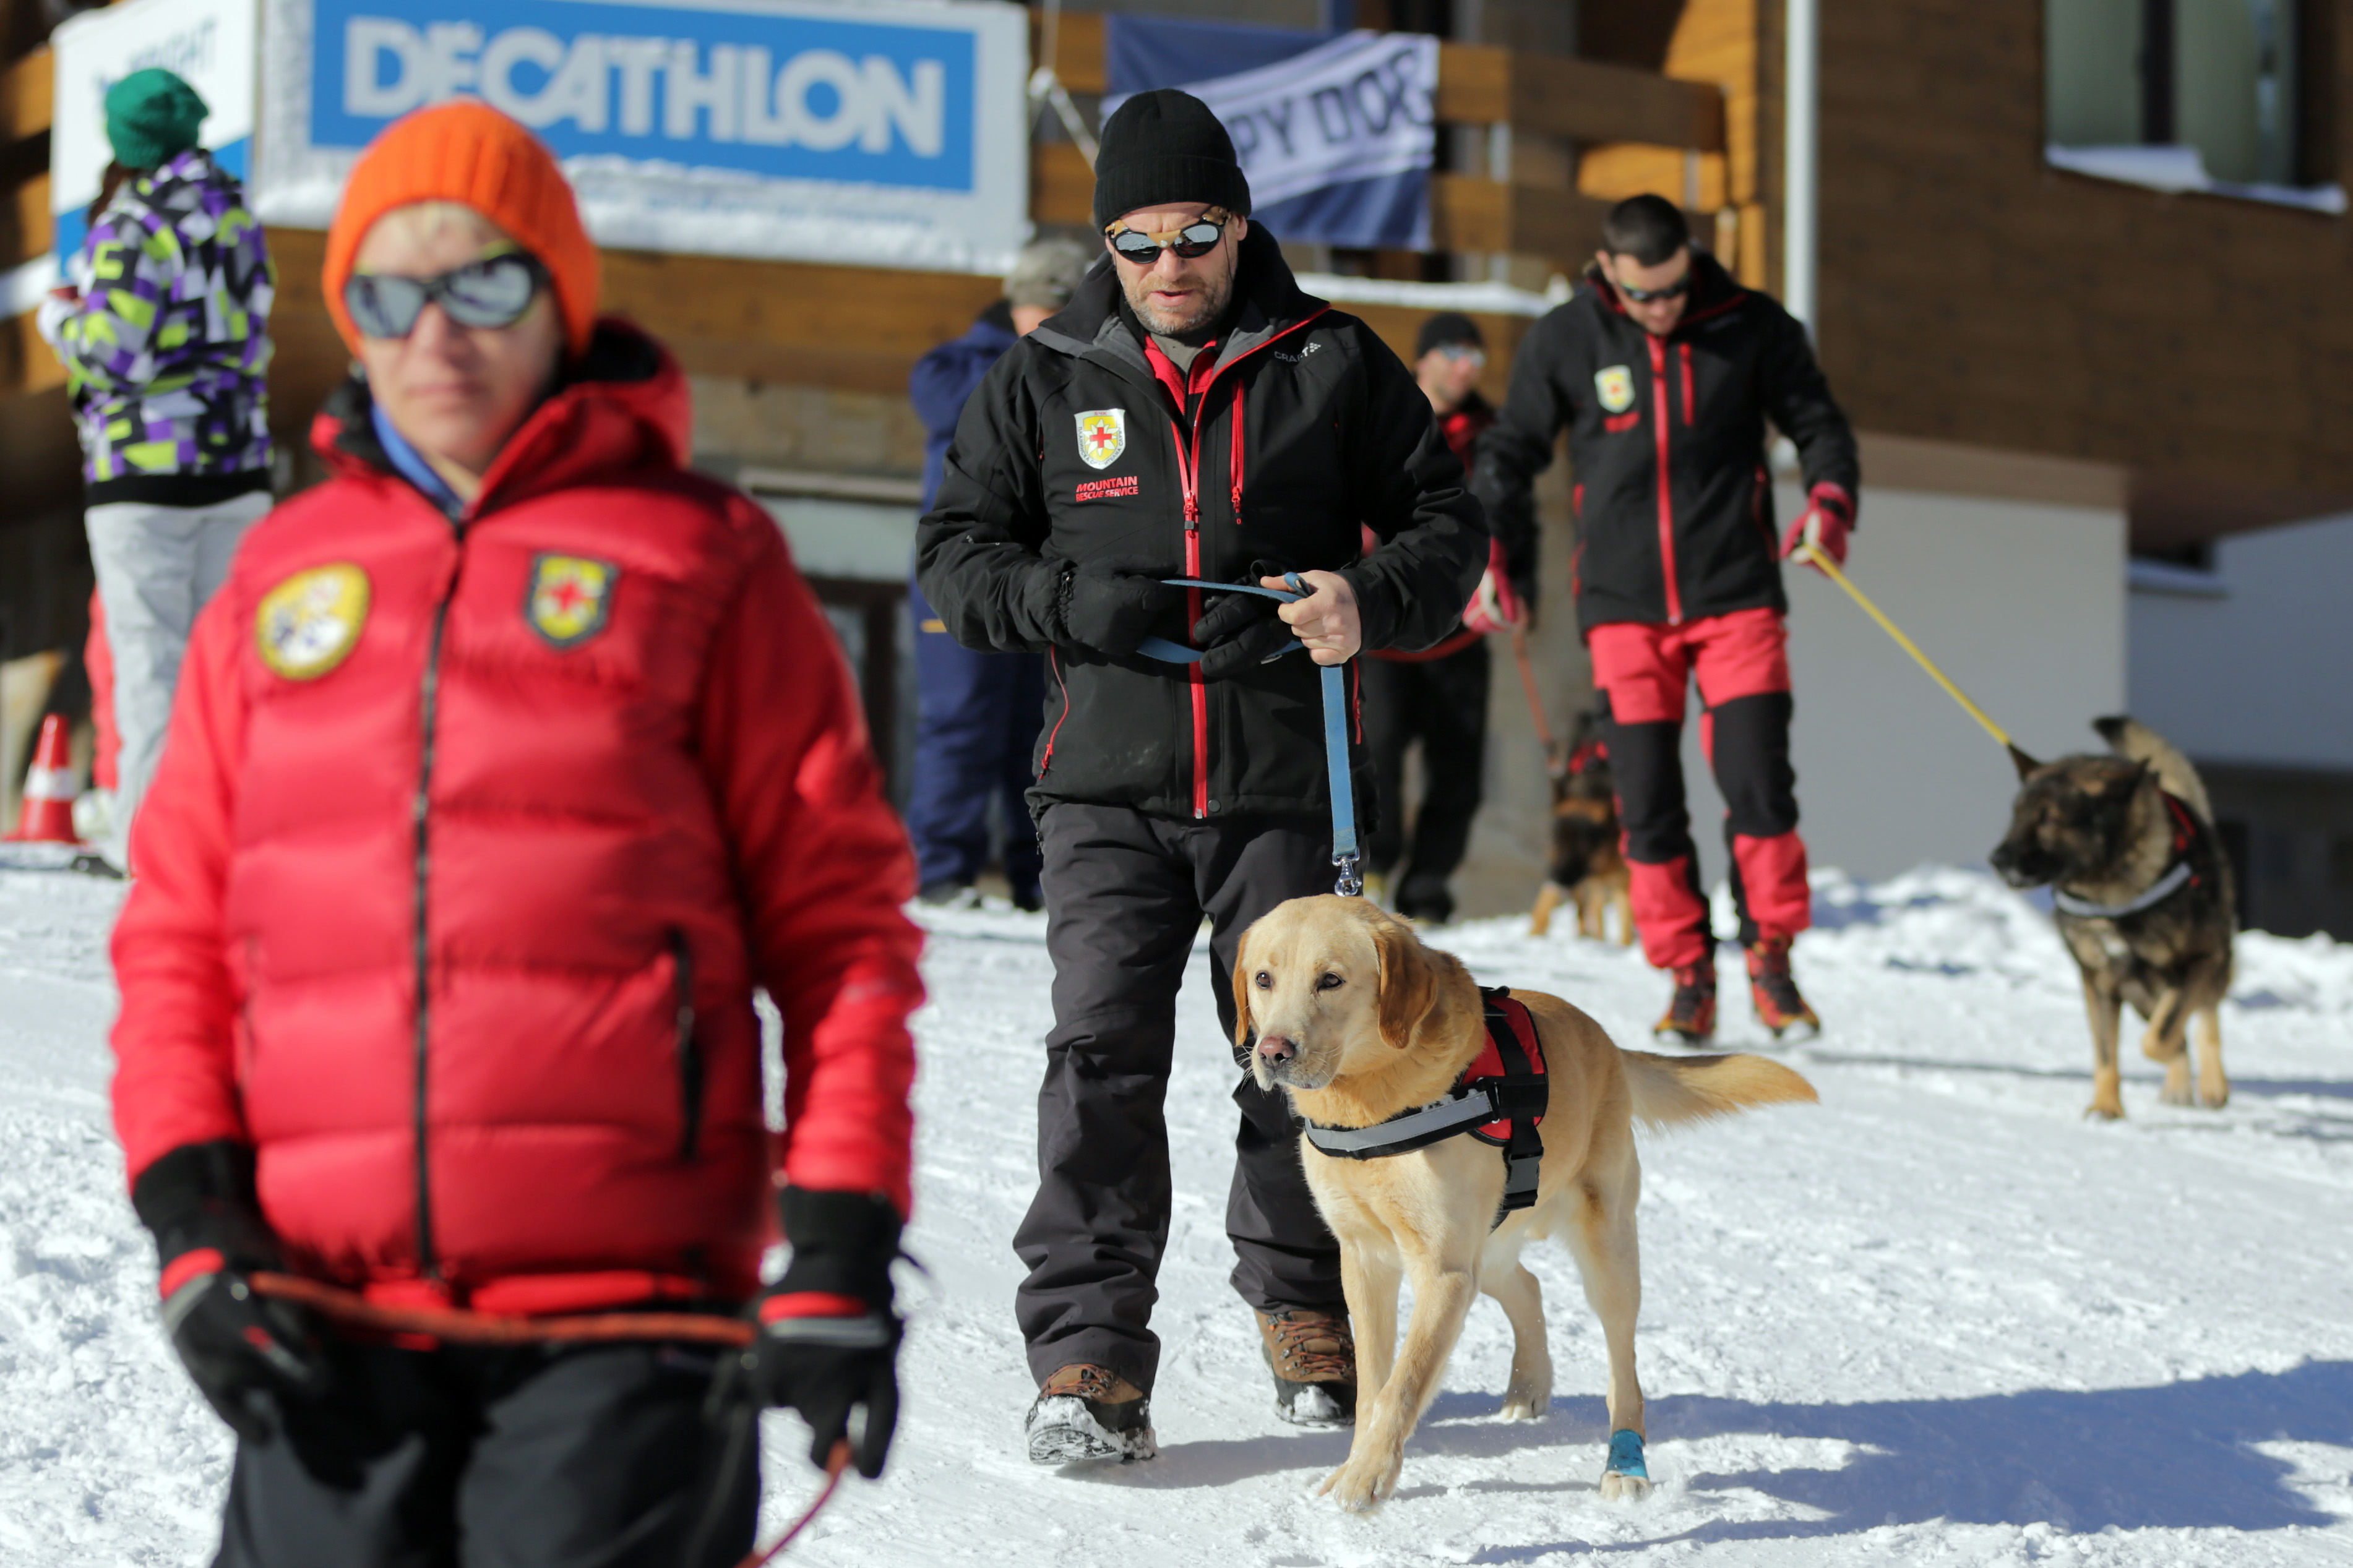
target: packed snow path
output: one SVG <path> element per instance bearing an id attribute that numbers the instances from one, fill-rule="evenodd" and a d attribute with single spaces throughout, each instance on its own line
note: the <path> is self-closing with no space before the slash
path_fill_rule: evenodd
<path id="1" fill-rule="evenodd" d="M 862 1568 L 962 1563 L 1163 1568 L 1687 1561 L 1741 1563 L 2353 1564 L 2353 948 L 2250 937 L 2223 1026 L 2236 1098 L 2221 1114 L 2158 1107 L 2155 1068 L 2128 1056 L 2125 1124 L 2084 1123 L 2089 1048 L 2073 972 L 2043 917 L 1978 876 L 1936 870 L 1864 889 L 1819 877 L 1820 931 L 1800 946 L 1800 973 L 1831 1030 L 1788 1056 L 1824 1101 L 1645 1140 L 1641 1356 L 1658 1491 L 1644 1506 L 1605 1505 L 1595 1489 L 1606 1437 L 1599 1338 L 1563 1252 L 1535 1246 L 1560 1382 L 1546 1421 L 1496 1420 L 1509 1344 L 1501 1311 L 1482 1301 L 1385 1511 L 1349 1518 L 1311 1495 L 1347 1440 L 1279 1424 L 1248 1314 L 1225 1285 L 1231 1074 L 1198 961 L 1181 1005 L 1183 1047 L 1168 1100 L 1179 1198 L 1158 1323 L 1167 1346 L 1155 1406 L 1163 1458 L 1127 1468 L 1058 1474 L 1022 1463 L 1017 1437 L 1031 1391 L 1010 1319 L 1011 1233 L 1032 1188 L 1032 1102 L 1050 1004 L 1041 919 L 998 911 L 934 917 L 921 1040 L 919 1215 L 909 1241 L 932 1279 L 912 1285 L 905 1423 L 885 1481 L 850 1485 L 787 1562 Z M 170 1359 L 154 1321 L 153 1255 L 129 1213 L 104 1111 L 111 889 L 68 876 L 0 876 L 0 1564 L 185 1564 L 209 1561 L 229 1447 Z M 1484 980 L 1562 994 L 1640 1045 L 1662 989 L 1631 952 L 1568 939 L 1530 940 L 1507 920 L 1441 933 Z M 797 1510 L 811 1485 L 797 1426 L 772 1417 L 768 1530 Z M 1736 984 L 1726 985 L 1729 1046 L 1762 1043 Z"/>

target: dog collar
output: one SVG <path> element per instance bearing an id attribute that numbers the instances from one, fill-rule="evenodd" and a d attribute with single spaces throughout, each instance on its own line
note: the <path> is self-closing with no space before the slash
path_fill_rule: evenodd
<path id="1" fill-rule="evenodd" d="M 2186 858 L 2177 861 L 2169 870 L 2147 890 L 2129 901 L 2116 905 L 2105 905 L 2054 889 L 2054 905 L 2062 912 L 2080 918 L 2118 919 L 2143 911 L 2168 899 L 2191 880 L 2193 868 Z"/>

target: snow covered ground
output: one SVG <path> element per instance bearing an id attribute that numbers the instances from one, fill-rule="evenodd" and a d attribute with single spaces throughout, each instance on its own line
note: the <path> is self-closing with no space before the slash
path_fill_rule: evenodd
<path id="1" fill-rule="evenodd" d="M 1206 1568 L 1682 1562 L 1776 1563 L 2353 1564 L 2353 948 L 2250 936 L 2224 1027 L 2236 1098 L 2222 1113 L 2159 1108 L 2153 1068 L 2128 1061 L 2126 1123 L 2084 1123 L 2089 1048 L 2072 971 L 2043 916 L 1977 874 L 1932 869 L 1867 888 L 1818 877 L 1819 932 L 1800 947 L 1800 973 L 1831 1028 L 1789 1056 L 1824 1101 L 1647 1140 L 1641 1357 L 1659 1492 L 1641 1507 L 1602 1503 L 1601 1348 L 1565 1254 L 1537 1247 L 1561 1384 L 1548 1421 L 1496 1421 L 1509 1342 L 1500 1310 L 1482 1302 L 1386 1510 L 1350 1518 L 1311 1497 L 1346 1440 L 1277 1422 L 1249 1317 L 1224 1283 L 1231 1079 L 1198 961 L 1181 1005 L 1187 1049 L 1169 1092 L 1179 1200 L 1158 1325 L 1167 1346 L 1155 1406 L 1164 1457 L 1129 1468 L 1060 1475 L 1020 1462 L 1017 1432 L 1030 1390 L 1010 1320 L 1011 1232 L 1031 1189 L 1032 1093 L 1050 1007 L 1041 920 L 998 910 L 934 918 L 923 1042 L 917 1252 L 930 1268 L 906 1350 L 907 1415 L 888 1479 L 846 1489 L 788 1562 L 874 1568 L 962 1563 Z M 172 1363 L 153 1320 L 153 1257 L 129 1213 L 105 1120 L 106 930 L 118 892 L 73 877 L 0 873 L 0 1564 L 195 1564 L 208 1560 L 228 1445 Z M 1483 979 L 1565 994 L 1637 1045 L 1662 994 L 1633 953 L 1485 921 L 1442 934 Z M 771 1431 L 771 1529 L 807 1496 L 800 1441 L 784 1422 Z M 1731 1043 L 1764 1045 L 1743 1003 L 1727 995 Z"/>

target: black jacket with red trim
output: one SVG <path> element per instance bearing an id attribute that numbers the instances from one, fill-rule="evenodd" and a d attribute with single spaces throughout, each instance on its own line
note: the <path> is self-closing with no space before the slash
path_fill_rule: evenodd
<path id="1" fill-rule="evenodd" d="M 1802 326 L 1769 296 L 1741 287 L 1710 255 L 1694 252 L 1694 287 L 1683 318 L 1668 336 L 1655 338 L 1625 314 L 1610 289 L 1590 274 L 1571 300 L 1537 321 L 1517 349 L 1505 408 L 1478 446 L 1473 487 L 1502 538 L 1535 536 L 1532 479 L 1553 461 L 1555 437 L 1566 426 L 1575 478 L 1578 548 L 1575 591 L 1582 626 L 1624 622 L 1673 624 L 1757 606 L 1787 610 L 1778 565 L 1778 535 L 1765 447 L 1767 418 L 1798 447 L 1807 489 L 1834 483 L 1853 498 L 1860 479 L 1856 444 L 1845 416 L 1832 398 Z"/>
<path id="2" fill-rule="evenodd" d="M 1058 602 L 1070 563 L 1129 557 L 1156 562 L 1163 575 L 1243 581 L 1253 563 L 1339 571 L 1353 584 L 1368 647 L 1427 647 L 1451 630 L 1488 556 L 1483 517 L 1408 368 L 1364 323 L 1300 291 L 1271 235 L 1254 226 L 1243 242 L 1234 304 L 1191 417 L 1152 369 L 1107 258 L 1098 262 L 1068 307 L 1006 353 L 965 407 L 934 504 L 918 532 L 918 584 L 950 633 L 968 647 L 1052 654 L 1033 806 L 1065 799 L 1128 805 L 1161 816 L 1217 820 L 1240 814 L 1323 815 L 1329 807 L 1317 667 L 1298 652 L 1228 679 L 1201 680 L 1197 668 L 1070 646 Z M 1173 612 L 1155 634 L 1186 643 L 1190 616 Z M 1360 551 L 1359 524 L 1371 527 L 1378 548 Z"/>

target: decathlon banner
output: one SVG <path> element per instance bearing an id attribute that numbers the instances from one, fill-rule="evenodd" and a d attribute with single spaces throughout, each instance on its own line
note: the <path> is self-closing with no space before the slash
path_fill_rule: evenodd
<path id="1" fill-rule="evenodd" d="M 50 148 L 50 198 L 56 256 L 62 266 L 79 247 L 87 230 L 87 208 L 97 195 L 112 153 L 104 131 L 103 97 L 111 85 L 134 71 L 154 66 L 171 69 L 195 89 L 210 109 L 199 137 L 224 168 L 241 177 L 248 174 L 254 125 L 257 0 L 127 0 L 73 17 L 52 34 L 55 92 Z"/>
<path id="2" fill-rule="evenodd" d="M 1438 69 L 1438 41 L 1434 36 L 1353 32 L 1269 65 L 1237 74 L 1176 85 L 1204 100 L 1229 130 L 1250 182 L 1255 215 L 1282 238 L 1359 247 L 1429 248 L 1428 188 L 1435 145 L 1433 99 Z M 1124 100 L 1106 99 L 1106 116 Z"/>
<path id="3" fill-rule="evenodd" d="M 254 198 L 266 221 L 323 227 L 353 156 L 391 120 L 421 106 L 461 96 L 480 98 L 530 125 L 564 160 L 599 243 L 644 248 L 982 271 L 1004 270 L 1029 233 L 1025 83 L 1029 67 L 1026 11 L 1009 5 L 938 0 L 266 0 L 263 126 Z"/>

